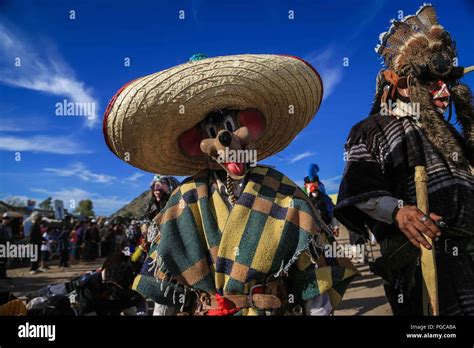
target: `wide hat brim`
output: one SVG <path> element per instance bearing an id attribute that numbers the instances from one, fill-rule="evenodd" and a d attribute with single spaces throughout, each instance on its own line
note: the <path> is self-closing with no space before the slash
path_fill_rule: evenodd
<path id="1" fill-rule="evenodd" d="M 111 100 L 104 115 L 103 128 L 107 145 L 119 158 L 136 167 L 146 171 L 170 175 L 191 175 L 208 166 L 207 157 L 191 157 L 183 153 L 178 146 L 178 136 L 196 125 L 205 118 L 208 113 L 216 109 L 225 108 L 243 109 L 252 108 L 262 112 L 266 120 L 266 129 L 255 143 L 258 161 L 284 149 L 302 129 L 308 125 L 319 108 L 322 98 L 323 88 L 320 76 L 310 64 L 296 57 L 277 55 L 252 55 L 248 54 L 208 58 L 184 64 L 134 80 L 122 87 Z"/>

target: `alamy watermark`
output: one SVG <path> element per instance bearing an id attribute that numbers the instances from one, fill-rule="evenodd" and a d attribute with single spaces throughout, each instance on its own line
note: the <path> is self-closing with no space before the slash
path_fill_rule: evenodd
<path id="1" fill-rule="evenodd" d="M 349 258 L 357 262 L 361 263 L 364 261 L 365 249 L 365 245 L 361 244 L 354 245 L 346 244 L 340 244 L 333 242 L 332 244 L 328 244 L 324 246 L 324 253 L 325 257 L 330 258 Z"/>
<path id="2" fill-rule="evenodd" d="M 89 119 L 95 118 L 96 112 L 96 102 L 72 102 L 65 99 L 61 102 L 57 102 L 55 105 L 55 112 L 56 116 L 79 116 L 86 117 Z"/>
<path id="3" fill-rule="evenodd" d="M 44 325 L 31 324 L 27 321 L 25 324 L 19 325 L 18 330 L 18 338 L 45 338 L 49 341 L 55 341 L 56 335 L 56 326 L 53 324 L 42 324 Z"/>
<path id="4" fill-rule="evenodd" d="M 420 103 L 414 102 L 401 103 L 397 101 L 393 102 L 391 99 L 387 102 L 381 104 L 381 108 L 380 113 L 383 116 L 388 116 L 392 115 L 399 116 L 411 116 L 417 120 L 420 116 Z"/>
<path id="5" fill-rule="evenodd" d="M 28 258 L 34 262 L 38 261 L 39 255 L 38 245 L 30 244 L 16 244 L 8 242 L 4 244 L 0 244 L 0 258 Z"/>
<path id="6" fill-rule="evenodd" d="M 227 163 L 231 162 L 240 163 L 249 163 L 250 167 L 255 167 L 257 164 L 257 150 L 242 149 L 238 150 L 229 149 L 227 146 L 224 150 L 218 150 L 218 156 L 216 160 L 219 163 Z"/>

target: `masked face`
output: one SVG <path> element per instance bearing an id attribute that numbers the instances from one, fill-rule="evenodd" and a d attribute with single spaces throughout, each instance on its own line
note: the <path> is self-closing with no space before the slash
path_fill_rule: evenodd
<path id="1" fill-rule="evenodd" d="M 440 80 L 434 80 L 436 81 L 425 82 L 424 85 L 428 90 L 431 95 L 432 101 L 431 99 L 432 104 L 436 107 L 437 111 L 443 114 L 446 110 L 449 105 L 450 97 L 450 93 L 447 85 L 444 81 Z M 402 101 L 407 102 L 410 100 L 410 89 L 411 81 L 410 77 L 401 77 L 397 83 L 396 95 L 397 99 L 401 99 Z"/>
<path id="2" fill-rule="evenodd" d="M 165 183 L 157 181 L 157 182 L 154 183 L 153 190 L 153 194 L 157 202 L 160 202 L 162 199 L 170 194 L 170 190 L 169 186 Z"/>
<path id="3" fill-rule="evenodd" d="M 257 110 L 251 109 L 240 110 L 229 108 L 225 108 L 210 112 L 204 120 L 194 127 L 180 135 L 178 141 L 181 151 L 190 156 L 200 156 L 204 155 L 209 159 L 208 163 L 208 167 L 213 170 L 223 170 L 233 179 L 240 179 L 244 177 L 249 169 L 250 165 L 254 166 L 257 160 L 256 151 L 253 146 L 255 142 L 262 134 L 266 126 L 265 119 L 262 113 Z"/>
<path id="4" fill-rule="evenodd" d="M 431 82 L 428 86 L 428 89 L 432 96 L 432 102 L 436 107 L 438 112 L 444 113 L 449 104 L 450 93 L 446 84 L 443 81 L 439 80 L 435 82 Z"/>
<path id="5" fill-rule="evenodd" d="M 305 187 L 309 195 L 310 194 L 318 191 L 318 184 L 314 182 L 308 182 L 310 183 L 305 183 Z"/>

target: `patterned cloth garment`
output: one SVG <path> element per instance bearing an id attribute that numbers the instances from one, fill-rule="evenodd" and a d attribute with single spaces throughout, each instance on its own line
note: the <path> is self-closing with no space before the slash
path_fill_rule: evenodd
<path id="1" fill-rule="evenodd" d="M 321 294 L 328 293 L 333 309 L 339 303 L 349 283 L 358 272 L 347 259 L 324 257 L 322 250 L 326 244 L 332 242 L 332 236 L 325 234 L 323 226 L 308 198 L 298 186 L 278 171 L 267 167 L 258 166 L 249 170 L 235 205 L 229 210 L 216 186 L 212 186 L 213 176 L 207 169 L 184 181 L 171 197 L 166 207 L 156 219 L 160 227 L 160 235 L 151 246 L 149 254 L 141 273 L 135 280 L 133 288 L 144 296 L 164 305 L 177 305 L 179 296 L 201 291 L 214 295 L 248 294 L 252 286 L 265 283 L 269 279 L 284 277 L 295 304 L 299 305 Z M 234 315 L 265 315 L 264 311 L 244 307 Z M 179 310 L 186 310 L 183 305 Z"/>

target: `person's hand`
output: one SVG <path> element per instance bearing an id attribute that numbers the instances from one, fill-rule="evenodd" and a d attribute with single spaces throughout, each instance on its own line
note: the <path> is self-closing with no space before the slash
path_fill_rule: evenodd
<path id="1" fill-rule="evenodd" d="M 333 235 L 336 237 L 340 236 L 339 235 L 339 226 L 335 226 L 333 229 Z"/>
<path id="2" fill-rule="evenodd" d="M 430 244 L 424 235 L 428 236 L 432 239 L 435 239 L 441 235 L 441 232 L 434 222 L 442 219 L 443 218 L 433 213 L 428 217 L 421 211 L 417 207 L 409 205 L 406 205 L 398 210 L 395 217 L 396 222 L 401 232 L 404 233 L 411 243 L 420 249 L 420 244 L 428 249 L 432 248 Z"/>

